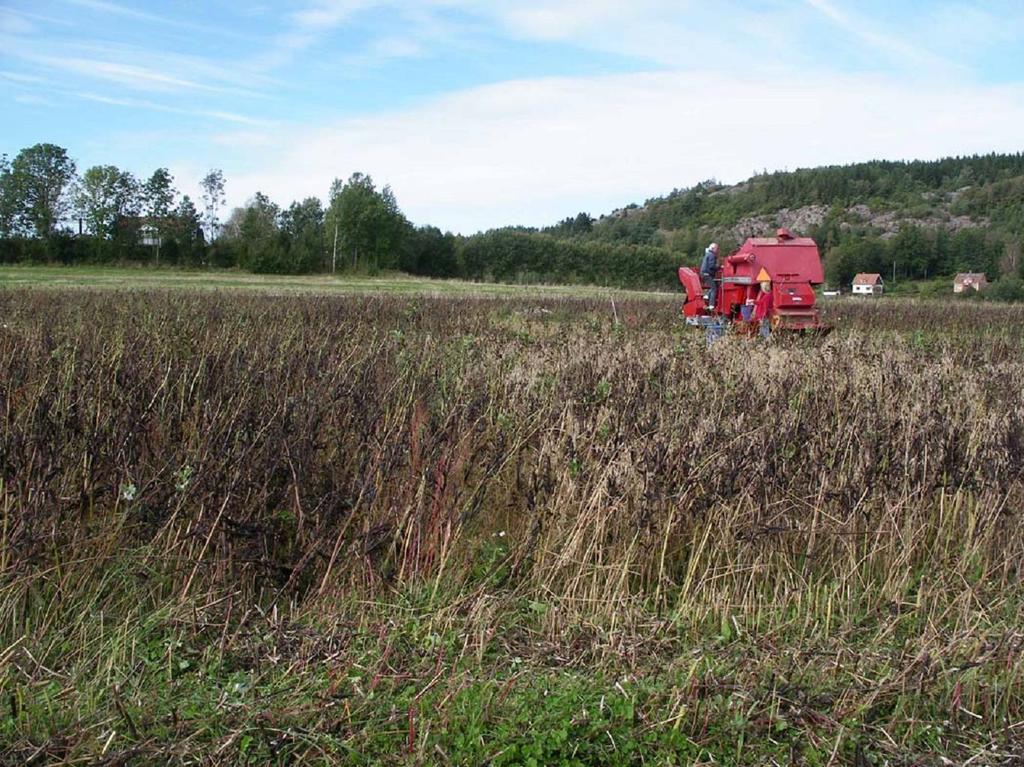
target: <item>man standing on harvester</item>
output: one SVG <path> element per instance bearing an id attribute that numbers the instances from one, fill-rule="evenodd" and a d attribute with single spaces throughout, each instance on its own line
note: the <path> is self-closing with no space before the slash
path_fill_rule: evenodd
<path id="1" fill-rule="evenodd" d="M 717 284 L 715 280 L 718 270 L 717 258 L 719 247 L 717 243 L 711 243 L 706 250 L 700 266 L 700 275 L 702 286 L 708 288 L 708 307 L 713 310 L 716 304 L 717 292 Z"/>

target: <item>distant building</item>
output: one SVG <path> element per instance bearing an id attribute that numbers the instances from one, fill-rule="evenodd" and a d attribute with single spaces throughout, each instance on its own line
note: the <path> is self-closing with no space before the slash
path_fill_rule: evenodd
<path id="1" fill-rule="evenodd" d="M 876 273 L 860 273 L 855 276 L 852 285 L 852 293 L 855 295 L 879 295 L 883 293 L 884 289 L 884 284 L 880 274 Z"/>
<path id="2" fill-rule="evenodd" d="M 841 294 L 841 290 L 837 288 L 833 289 L 824 289 L 822 293 L 823 297 L 839 297 Z"/>
<path id="3" fill-rule="evenodd" d="M 139 228 L 140 245 L 159 248 L 162 243 L 158 228 L 150 223 L 145 223 Z"/>
<path id="4" fill-rule="evenodd" d="M 988 283 L 985 274 L 981 273 L 959 273 L 954 277 L 953 288 L 953 293 L 962 293 L 969 290 L 973 290 L 979 292 L 987 287 Z"/>

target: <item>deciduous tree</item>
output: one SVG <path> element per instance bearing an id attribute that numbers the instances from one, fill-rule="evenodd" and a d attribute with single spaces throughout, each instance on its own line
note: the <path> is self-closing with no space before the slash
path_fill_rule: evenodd
<path id="1" fill-rule="evenodd" d="M 174 178 L 166 168 L 158 168 L 144 183 L 142 189 L 146 214 L 156 223 L 161 219 L 167 219 L 174 211 L 177 191 L 174 187 Z"/>
<path id="2" fill-rule="evenodd" d="M 301 202 L 293 202 L 291 206 L 281 214 L 281 229 L 287 251 L 288 271 L 296 273 L 308 273 L 324 268 L 324 211 L 320 199 L 310 196 Z"/>
<path id="3" fill-rule="evenodd" d="M 125 219 L 137 217 L 143 209 L 139 183 L 131 174 L 111 165 L 92 167 L 86 170 L 76 188 L 74 197 L 78 213 L 85 220 L 89 230 L 93 235 L 106 239 L 112 239 L 124 231 Z"/>
<path id="4" fill-rule="evenodd" d="M 55 232 L 70 205 L 69 191 L 76 174 L 76 163 L 69 158 L 65 149 L 54 144 L 40 143 L 20 151 L 11 164 L 10 171 L 13 217 L 17 227 L 34 232 L 38 237 L 47 237 Z"/>
<path id="5" fill-rule="evenodd" d="M 343 263 L 356 270 L 365 269 L 370 271 L 397 266 L 401 244 L 409 225 L 400 210 L 390 187 L 386 186 L 378 192 L 370 176 L 355 172 L 346 183 L 336 179 L 332 185 L 330 203 L 326 216 L 325 236 L 331 249 L 337 239 L 339 267 Z"/>
<path id="6" fill-rule="evenodd" d="M 164 250 L 169 261 L 183 261 L 190 264 L 200 264 L 204 259 L 204 242 L 201 218 L 189 195 L 185 195 L 180 200 L 177 207 L 167 220 Z"/>
<path id="7" fill-rule="evenodd" d="M 279 228 L 280 208 L 261 192 L 257 192 L 242 211 L 237 223 L 237 241 L 239 265 L 252 271 L 262 273 L 283 273 L 288 271 L 286 252 Z"/>

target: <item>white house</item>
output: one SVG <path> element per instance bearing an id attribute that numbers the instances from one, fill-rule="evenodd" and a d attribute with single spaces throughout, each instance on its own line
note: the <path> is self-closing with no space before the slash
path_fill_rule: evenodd
<path id="1" fill-rule="evenodd" d="M 883 293 L 884 289 L 883 281 L 880 274 L 876 273 L 860 273 L 855 276 L 852 285 L 852 293 L 855 295 L 879 295 Z"/>
<path id="2" fill-rule="evenodd" d="M 148 223 L 144 223 L 139 229 L 140 245 L 159 248 L 162 243 L 157 227 Z"/>
<path id="3" fill-rule="evenodd" d="M 982 273 L 959 273 L 954 277 L 953 293 L 962 293 L 969 290 L 980 292 L 988 286 L 986 275 Z"/>

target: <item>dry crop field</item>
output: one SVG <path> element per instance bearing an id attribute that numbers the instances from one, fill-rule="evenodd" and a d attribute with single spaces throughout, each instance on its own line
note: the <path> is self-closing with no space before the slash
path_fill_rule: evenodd
<path id="1" fill-rule="evenodd" d="M 1015 765 L 1024 759 L 1022 460 L 1024 453 L 1024 307 L 905 302 L 836 303 L 836 332 L 824 340 L 727 338 L 708 349 L 664 300 L 609 301 L 571 298 L 275 297 L 240 293 L 18 289 L 0 294 L 0 761 L 13 764 L 419 764 Z"/>

